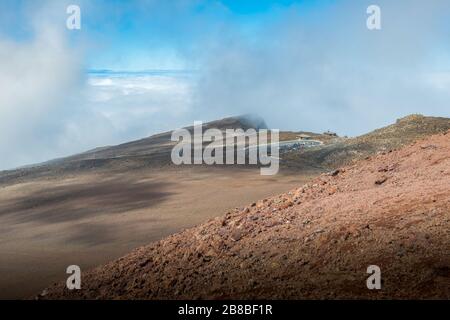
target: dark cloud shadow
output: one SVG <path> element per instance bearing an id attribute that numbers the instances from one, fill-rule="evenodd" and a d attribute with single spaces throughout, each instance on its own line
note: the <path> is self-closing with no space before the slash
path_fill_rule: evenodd
<path id="1" fill-rule="evenodd" d="M 74 222 L 91 216 L 123 213 L 127 211 L 152 207 L 166 200 L 172 193 L 167 190 L 171 183 L 149 181 L 139 182 L 124 178 L 119 178 L 111 180 L 102 181 L 86 184 L 76 184 L 59 187 L 48 188 L 20 197 L 9 200 L 0 204 L 0 217 L 6 218 L 15 223 L 38 222 L 47 223 Z"/>

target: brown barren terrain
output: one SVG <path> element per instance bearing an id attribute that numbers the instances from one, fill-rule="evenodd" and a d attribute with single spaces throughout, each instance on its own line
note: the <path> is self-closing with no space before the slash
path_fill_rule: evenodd
<path id="1" fill-rule="evenodd" d="M 198 226 L 137 249 L 128 255 L 83 274 L 81 290 L 69 291 L 65 288 L 65 282 L 60 282 L 45 290 L 40 297 L 47 299 L 171 299 L 212 298 L 217 299 L 272 298 L 450 298 L 450 132 L 424 139 L 396 151 L 386 151 L 330 173 L 321 175 L 304 186 L 299 180 L 299 187 L 289 192 L 249 204 L 245 208 L 234 210 Z M 366 288 L 367 267 L 374 264 L 382 268 L 382 289 L 373 291 Z"/>
<path id="2" fill-rule="evenodd" d="M 145 169 L 133 170 L 122 173 L 101 171 L 85 172 L 30 179 L 24 182 L 0 186 L 0 298 L 24 298 L 42 290 L 50 283 L 66 277 L 66 267 L 75 263 L 85 270 L 115 259 L 138 247 L 206 221 L 211 218 L 222 215 L 224 211 L 258 199 L 288 190 L 312 177 L 312 173 L 296 174 L 281 174 L 271 177 L 262 177 L 258 169 L 185 167 L 179 168 Z"/>

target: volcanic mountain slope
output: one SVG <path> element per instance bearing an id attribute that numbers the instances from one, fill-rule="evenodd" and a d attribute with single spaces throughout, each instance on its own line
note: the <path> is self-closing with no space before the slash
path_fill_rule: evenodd
<path id="1" fill-rule="evenodd" d="M 177 142 L 171 141 L 172 130 L 141 139 L 113 146 L 108 146 L 100 147 L 78 154 L 16 169 L 0 172 L 0 183 L 8 184 L 26 181 L 27 179 L 31 179 L 59 175 L 69 173 L 76 173 L 90 171 L 109 171 L 122 172 L 129 170 L 156 167 L 158 168 L 171 165 L 171 151 Z M 227 129 L 266 129 L 267 125 L 263 119 L 255 115 L 241 115 L 243 116 L 230 117 L 205 123 L 203 125 L 203 130 L 214 128 L 223 131 Z M 186 127 L 191 133 L 193 130 L 193 126 Z"/>
<path id="2" fill-rule="evenodd" d="M 280 132 L 280 141 L 295 140 L 302 134 L 306 134 L 315 140 L 319 140 L 324 144 L 320 146 L 281 154 L 281 168 L 303 172 L 321 172 L 339 167 L 355 160 L 362 159 L 379 151 L 388 150 L 401 147 L 418 139 L 434 134 L 444 132 L 450 129 L 450 118 L 428 117 L 420 115 L 411 115 L 398 120 L 396 123 L 355 138 L 344 138 L 309 132 Z M 47 178 L 51 176 L 58 176 L 83 172 L 102 171 L 112 173 L 121 173 L 131 170 L 167 167 L 172 166 L 171 157 L 171 152 L 176 143 L 171 140 L 171 131 L 115 146 L 100 147 L 89 151 L 71 156 L 13 170 L 0 172 L 0 184 L 10 184 L 29 181 L 31 179 Z M 214 127 L 221 130 L 230 129 L 241 129 L 246 130 L 250 128 L 259 129 L 267 128 L 265 121 L 260 117 L 253 115 L 240 116 L 221 119 L 203 124 L 203 131 Z M 194 127 L 187 127 L 191 132 Z"/>
<path id="3" fill-rule="evenodd" d="M 81 290 L 68 291 L 61 282 L 45 290 L 39 297 L 47 299 L 71 298 L 78 299 L 160 299 L 287 298 L 450 298 L 450 131 L 421 140 L 399 150 L 384 152 L 316 178 L 313 182 L 287 193 L 260 201 L 227 213 L 223 216 L 136 250 L 122 258 L 83 274 Z M 368 265 L 376 265 L 381 268 L 382 290 L 368 290 L 366 284 Z"/>
<path id="4" fill-rule="evenodd" d="M 157 153 L 162 153 L 170 155 L 171 150 L 175 144 L 171 139 L 172 130 L 170 131 L 139 140 L 134 141 L 115 146 L 99 148 L 77 155 L 64 159 L 70 161 L 96 159 L 108 159 L 125 157 L 130 156 L 144 156 Z M 245 116 L 231 117 L 205 123 L 202 127 L 204 131 L 213 128 L 223 131 L 227 129 L 241 129 L 246 130 L 251 128 L 256 129 L 266 129 L 267 127 L 263 119 L 253 115 L 243 115 Z M 186 128 L 192 133 L 193 133 L 194 128 L 191 126 Z"/>
<path id="5" fill-rule="evenodd" d="M 354 138 L 330 138 L 324 141 L 324 145 L 318 148 L 306 149 L 300 152 L 283 155 L 282 166 L 291 168 L 317 168 L 321 170 L 328 169 L 333 169 L 343 165 L 347 165 L 354 161 L 359 160 L 381 151 L 387 151 L 398 148 L 411 143 L 419 139 L 435 134 L 445 132 L 450 129 L 450 119 L 442 117 L 431 117 L 415 114 L 398 119 L 395 123 Z"/>

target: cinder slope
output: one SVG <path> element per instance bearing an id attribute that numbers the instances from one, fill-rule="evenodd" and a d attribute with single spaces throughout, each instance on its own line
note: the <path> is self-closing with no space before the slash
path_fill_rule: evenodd
<path id="1" fill-rule="evenodd" d="M 399 148 L 420 139 L 450 130 L 450 119 L 441 117 L 431 117 L 420 115 L 409 115 L 396 121 L 396 123 L 387 126 L 357 137 L 348 139 L 338 138 L 326 142 L 322 147 L 318 148 L 307 149 L 302 152 L 283 155 L 283 159 L 282 166 L 292 168 L 313 167 L 319 169 L 331 169 L 350 164 L 353 161 L 362 159 L 381 151 L 387 151 Z"/>
<path id="2" fill-rule="evenodd" d="M 321 175 L 312 183 L 278 196 L 263 200 L 157 242 L 135 250 L 127 256 L 83 274 L 82 290 L 69 292 L 62 281 L 44 291 L 40 298 L 53 299 L 65 298 L 86 299 L 121 299 L 264 298 L 450 298 L 450 132 L 427 138 L 397 151 L 382 153 L 331 173 Z M 382 290 L 368 290 L 366 286 L 367 270 L 368 265 L 379 265 L 382 273 Z"/>

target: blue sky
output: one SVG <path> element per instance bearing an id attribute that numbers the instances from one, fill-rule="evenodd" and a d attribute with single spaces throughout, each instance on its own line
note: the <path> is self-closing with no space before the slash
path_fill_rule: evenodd
<path id="1" fill-rule="evenodd" d="M 180 0 L 173 1 L 151 0 L 68 0 L 56 1 L 4 0 L 0 5 L 0 34 L 17 41 L 26 41 L 32 38 L 36 31 L 31 24 L 40 16 L 44 19 L 52 19 L 55 25 L 64 26 L 66 15 L 62 13 L 69 4 L 78 4 L 82 11 L 82 30 L 74 32 L 65 32 L 73 46 L 84 49 L 86 67 L 90 69 L 123 69 L 127 70 L 196 68 L 198 63 L 195 58 L 204 43 L 220 42 L 231 36 L 239 36 L 250 42 L 262 42 L 269 37 L 264 33 L 272 26 L 293 15 L 312 24 L 320 25 L 321 30 L 328 28 L 332 29 L 336 20 L 327 18 L 327 11 L 337 15 L 341 23 L 359 11 L 362 27 L 365 20 L 365 8 L 375 1 L 315 0 Z M 397 9 L 404 5 L 406 14 L 410 6 L 424 1 L 398 1 Z M 412 10 L 416 15 L 410 19 L 412 33 L 416 29 L 414 25 L 420 17 L 420 9 L 417 13 Z M 435 4 L 428 5 L 429 7 L 446 8 L 445 1 L 437 0 Z M 448 19 L 439 27 L 450 30 Z M 437 20 L 444 20 L 441 13 Z M 349 9 L 335 10 L 339 7 Z M 388 1 L 377 1 L 384 4 Z M 430 17 L 425 16 L 425 22 Z"/>
<path id="2" fill-rule="evenodd" d="M 194 120 L 206 121 L 239 114 L 253 113 L 263 116 L 270 127 L 284 130 L 335 131 L 342 135 L 358 135 L 391 123 L 400 117 L 413 113 L 450 117 L 450 2 L 446 0 L 423 1 L 419 0 L 306 0 L 256 1 L 234 0 L 213 1 L 191 0 L 142 0 L 130 1 L 108 0 L 1 0 L 0 8 L 0 169 L 38 162 L 100 146 L 115 144 L 141 138 L 158 132 L 192 124 Z M 77 3 L 81 8 L 82 28 L 78 31 L 66 30 L 66 6 Z M 366 28 L 367 8 L 372 3 L 381 7 L 382 30 L 370 31 Z M 107 69 L 119 71 L 166 70 L 184 70 L 190 72 L 105 74 L 88 73 L 94 69 Z"/>
<path id="3" fill-rule="evenodd" d="M 318 11 L 337 2 L 330 0 L 317 1 L 311 0 L 280 0 L 276 1 L 264 0 L 254 0 L 242 1 L 230 0 L 216 1 L 212 0 L 200 1 L 142 1 L 109 0 L 79 1 L 49 1 L 38 4 L 33 1 L 19 0 L 4 0 L 0 6 L 2 10 L 0 26 L 1 33 L 18 41 L 26 41 L 34 36 L 35 31 L 30 24 L 30 16 L 34 12 L 45 17 L 45 10 L 50 11 L 47 16 L 62 26 L 66 16 L 61 14 L 57 15 L 56 11 L 63 12 L 68 4 L 77 4 L 81 7 L 82 17 L 82 30 L 74 32 L 66 32 L 73 46 L 84 46 L 85 50 L 87 67 L 93 69 L 123 69 L 127 70 L 148 69 L 169 69 L 192 68 L 193 61 L 189 55 L 205 40 L 220 41 L 222 31 L 232 31 L 248 37 L 250 41 L 264 36 L 260 27 L 283 19 L 286 11 L 293 10 L 305 12 Z M 50 3 L 47 10 L 44 3 Z"/>
<path id="4" fill-rule="evenodd" d="M 100 54 L 93 54 L 89 59 L 90 67 L 95 68 L 107 67 L 118 69 L 129 69 L 178 68 L 196 69 L 198 63 L 193 57 L 205 41 L 214 42 L 221 42 L 222 32 L 234 32 L 246 37 L 252 42 L 264 36 L 261 29 L 265 25 L 274 23 L 284 18 L 283 13 L 289 10 L 318 10 L 336 1 L 301 1 L 287 0 L 273 1 L 265 0 L 257 1 L 253 0 L 247 1 L 209 1 L 162 1 L 138 2 L 116 1 L 112 3 L 119 3 L 112 8 L 109 1 L 97 1 L 91 17 L 89 11 L 85 18 L 85 29 L 82 33 L 98 35 L 109 52 Z"/>

